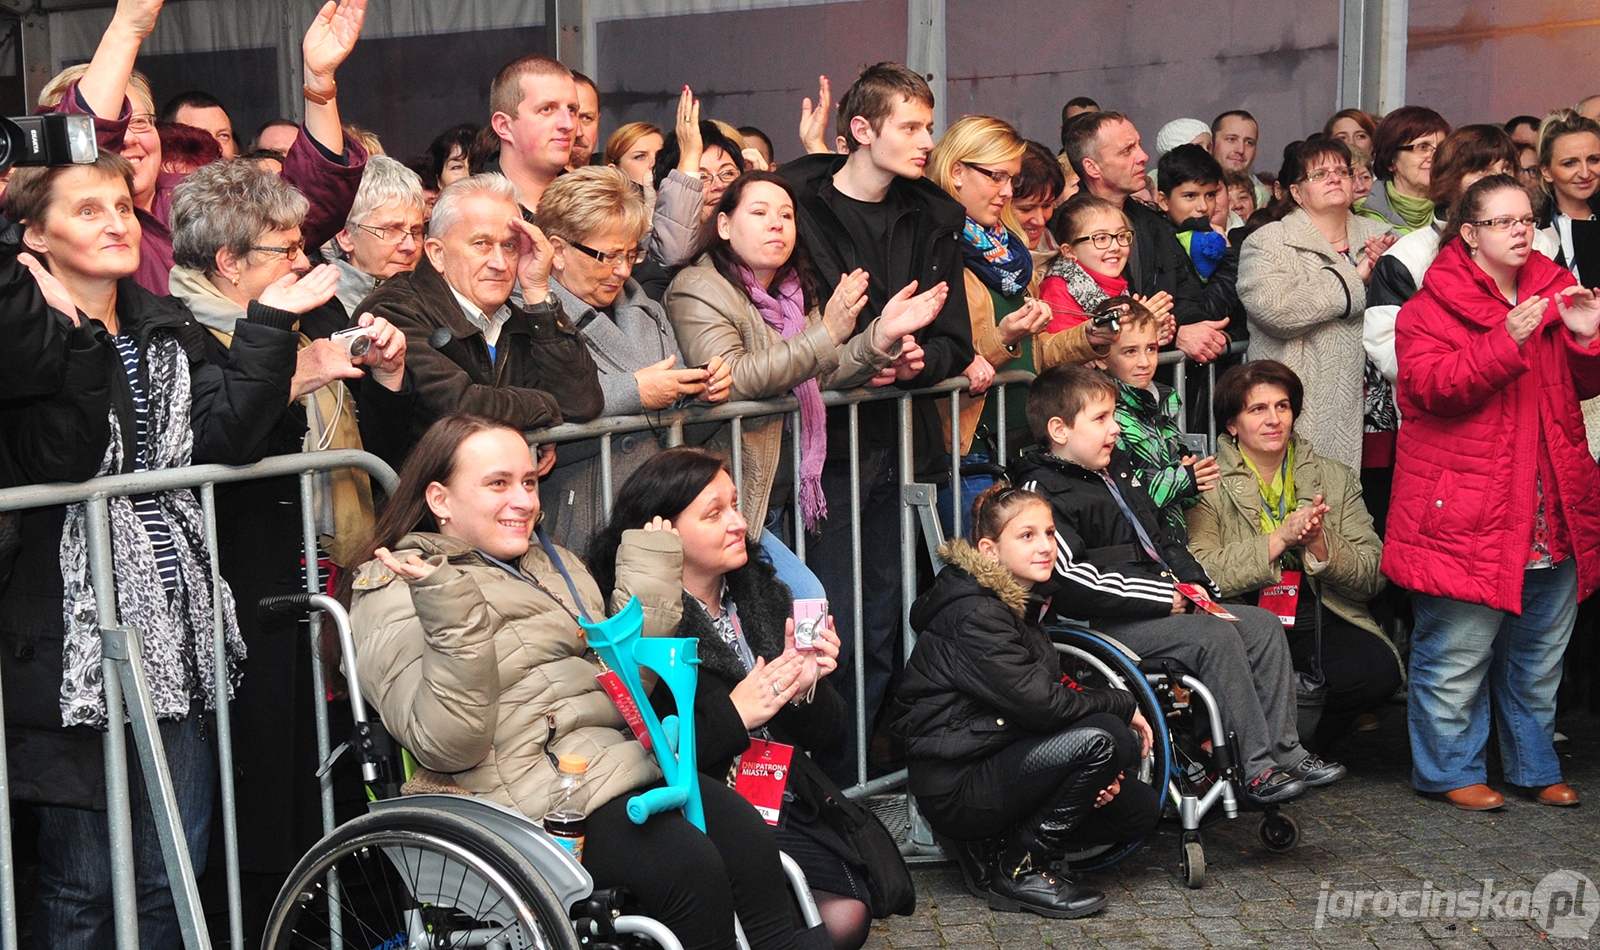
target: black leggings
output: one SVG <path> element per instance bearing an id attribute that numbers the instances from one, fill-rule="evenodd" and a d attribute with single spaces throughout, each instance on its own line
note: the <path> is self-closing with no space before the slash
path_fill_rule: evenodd
<path id="1" fill-rule="evenodd" d="M 598 887 L 625 886 L 637 900 L 643 912 L 667 925 L 687 950 L 729 950 L 736 947 L 733 924 L 735 911 L 753 950 L 796 947 L 790 895 L 770 828 L 749 803 L 720 782 L 699 777 L 707 831 L 703 834 L 678 811 L 654 815 L 644 825 L 634 825 L 625 812 L 629 793 L 605 803 L 588 816 L 584 864 Z"/>
<path id="2" fill-rule="evenodd" d="M 997 837 L 1028 818 L 1058 793 L 1084 764 L 1081 760 L 1052 761 L 1048 751 L 1060 733 L 1021 740 L 985 760 L 952 768 L 946 763 L 913 760 L 908 764 L 912 788 L 945 785 L 949 790 L 940 794 L 917 793 L 918 805 L 934 830 L 955 840 L 978 840 Z M 1066 839 L 1074 844 L 1104 844 L 1141 839 L 1153 830 L 1161 814 L 1160 791 L 1132 779 L 1123 781 L 1120 793 L 1103 807 L 1091 811 Z M 1105 729 L 1117 743 L 1108 777 L 1093 790 L 1108 786 L 1118 771 L 1130 771 L 1140 759 L 1137 736 L 1118 718 L 1109 714 L 1093 714 L 1073 723 L 1064 733 L 1089 728 Z"/>
<path id="3" fill-rule="evenodd" d="M 1326 704 L 1314 736 L 1301 736 L 1301 742 L 1309 749 L 1320 753 L 1351 731 L 1354 719 L 1361 715 L 1377 711 L 1399 688 L 1402 680 L 1399 663 L 1392 648 L 1379 636 L 1348 623 L 1324 607 L 1322 629 L 1322 669 L 1328 688 Z M 1314 615 L 1301 611 L 1307 615 L 1304 619 L 1297 616 L 1295 626 L 1286 632 L 1294 667 L 1299 672 L 1310 672 L 1314 647 Z"/>

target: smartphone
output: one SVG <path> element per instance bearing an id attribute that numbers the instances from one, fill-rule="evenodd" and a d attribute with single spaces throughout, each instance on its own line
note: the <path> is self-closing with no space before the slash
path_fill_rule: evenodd
<path id="1" fill-rule="evenodd" d="M 794 633 L 795 650 L 815 650 L 815 643 L 821 636 L 821 630 L 828 613 L 828 601 L 824 599 L 795 599 L 793 603 Z"/>
<path id="2" fill-rule="evenodd" d="M 1180 436 L 1184 443 L 1192 453 L 1202 458 L 1206 457 L 1212 454 L 1209 444 L 1209 436 L 1204 433 L 1185 433 Z"/>

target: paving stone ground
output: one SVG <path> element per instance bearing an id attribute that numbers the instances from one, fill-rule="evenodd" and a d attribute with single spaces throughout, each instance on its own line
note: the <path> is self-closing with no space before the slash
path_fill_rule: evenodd
<path id="1" fill-rule="evenodd" d="M 1105 911 L 1080 921 L 1050 921 L 1032 915 L 995 912 L 967 893 L 953 864 L 914 866 L 919 902 L 916 915 L 877 922 L 866 948 L 1103 948 L 1107 950 L 1160 947 L 1385 948 L 1471 948 L 1600 947 L 1600 926 L 1593 927 L 1593 940 L 1557 937 L 1563 922 L 1490 916 L 1376 917 L 1369 897 L 1360 916 L 1336 916 L 1351 891 L 1482 891 L 1533 891 L 1546 876 L 1566 869 L 1600 882 L 1600 717 L 1584 711 L 1562 716 L 1556 727 L 1573 741 L 1562 757 L 1565 776 L 1587 804 L 1569 809 L 1542 807 L 1510 794 L 1507 807 L 1498 812 L 1466 813 L 1412 792 L 1403 706 L 1386 707 L 1379 732 L 1356 735 L 1335 751 L 1352 773 L 1342 782 L 1287 806 L 1302 828 L 1301 844 L 1288 854 L 1273 854 L 1259 844 L 1253 812 L 1211 826 L 1203 832 L 1209 879 L 1202 890 L 1185 889 L 1178 874 L 1179 828 L 1164 824 L 1142 849 L 1112 868 L 1083 878 L 1111 895 Z M 1600 894 L 1593 888 L 1564 925 L 1580 929 L 1600 916 Z M 1316 912 L 1326 884 L 1331 910 L 1319 926 Z M 1491 753 L 1491 785 L 1506 791 Z M 1421 899 L 1412 896 L 1405 905 L 1415 911 Z M 1510 893 L 1508 913 L 1521 910 Z"/>

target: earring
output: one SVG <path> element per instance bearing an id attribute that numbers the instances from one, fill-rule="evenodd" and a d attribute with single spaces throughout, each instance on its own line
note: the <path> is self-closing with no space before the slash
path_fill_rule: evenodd
<path id="1" fill-rule="evenodd" d="M 447 525 L 450 519 L 443 517 L 437 519 L 439 524 L 441 528 Z"/>
<path id="2" fill-rule="evenodd" d="M 238 287 L 239 281 L 237 277 L 231 278 L 231 282 L 234 287 Z"/>

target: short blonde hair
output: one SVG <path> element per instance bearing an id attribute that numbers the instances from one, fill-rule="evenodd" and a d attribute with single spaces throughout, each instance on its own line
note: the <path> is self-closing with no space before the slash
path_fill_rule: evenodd
<path id="1" fill-rule="evenodd" d="M 375 132 L 360 126 L 352 124 L 346 124 L 341 127 L 344 136 L 357 141 L 370 156 L 386 156 L 387 152 L 384 148 L 379 137 Z"/>
<path id="2" fill-rule="evenodd" d="M 615 227 L 633 236 L 634 241 L 642 239 L 649 226 L 648 210 L 640 188 L 615 166 L 586 166 L 557 178 L 542 195 L 536 214 L 537 223 L 547 236 L 560 238 L 567 243 L 585 243 L 604 230 Z"/>
<path id="3" fill-rule="evenodd" d="M 970 166 L 999 164 L 1020 158 L 1026 150 L 1027 142 L 1010 123 L 996 117 L 981 115 L 968 115 L 950 125 L 929 156 L 926 173 L 930 180 L 953 196 L 953 168 L 958 163 Z M 1002 222 L 1009 230 L 1021 234 L 1009 201 L 1002 213 Z"/>
<path id="4" fill-rule="evenodd" d="M 48 109 L 56 109 L 65 97 L 68 87 L 82 79 L 90 64 L 84 63 L 68 67 L 57 74 L 41 89 L 38 100 L 38 107 Z M 153 93 L 147 78 L 137 70 L 132 70 L 129 79 L 129 85 L 133 91 L 140 95 L 150 104 L 152 113 L 154 109 Z"/>

